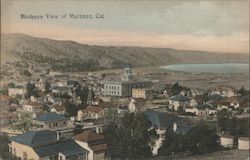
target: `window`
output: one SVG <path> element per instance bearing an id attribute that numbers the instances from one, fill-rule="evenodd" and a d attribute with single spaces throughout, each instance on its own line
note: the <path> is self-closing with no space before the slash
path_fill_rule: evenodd
<path id="1" fill-rule="evenodd" d="M 23 152 L 23 160 L 27 160 L 28 158 L 27 153 L 25 152 Z"/>

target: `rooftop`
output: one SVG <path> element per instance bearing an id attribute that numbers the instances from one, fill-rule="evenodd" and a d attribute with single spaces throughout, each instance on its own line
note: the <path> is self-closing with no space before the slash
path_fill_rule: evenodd
<path id="1" fill-rule="evenodd" d="M 57 155 L 59 152 L 66 156 L 68 156 L 83 153 L 81 154 L 86 154 L 87 151 L 81 147 L 72 139 L 67 139 L 65 140 L 57 141 L 57 142 L 47 145 L 40 147 L 34 149 L 35 151 L 39 156 L 40 157 L 44 157 L 52 155 Z"/>
<path id="2" fill-rule="evenodd" d="M 46 113 L 35 118 L 35 120 L 40 121 L 47 122 L 60 121 L 64 121 L 68 119 L 63 116 L 54 112 L 49 112 L 47 113 Z"/>
<path id="3" fill-rule="evenodd" d="M 179 95 L 175 95 L 177 96 L 172 96 L 170 99 L 174 101 L 188 101 L 191 99 L 185 96 Z"/>
<path id="4" fill-rule="evenodd" d="M 74 136 L 74 139 L 84 142 L 88 142 L 86 143 L 94 141 L 102 140 L 105 138 L 100 134 L 98 134 L 94 132 L 90 131 L 85 131 L 81 133 Z"/>
<path id="5" fill-rule="evenodd" d="M 46 130 L 42 130 L 40 131 L 28 131 L 27 133 L 13 137 L 9 140 L 12 141 L 14 141 L 18 143 L 33 147 L 43 146 L 53 142 L 57 141 L 57 133 L 52 131 Z"/>
<path id="6" fill-rule="evenodd" d="M 107 144 L 104 143 L 104 137 L 100 134 L 94 133 L 96 132 L 89 131 L 85 131 L 81 133 L 74 136 L 74 139 L 80 141 L 88 143 L 88 146 L 95 152 L 102 152 L 106 150 L 107 148 Z"/>
<path id="7" fill-rule="evenodd" d="M 144 116 L 145 114 L 150 122 L 151 120 L 151 123 L 153 127 L 162 128 L 167 128 L 169 127 L 175 122 L 182 120 L 183 119 L 174 115 L 169 114 L 164 112 L 152 111 L 146 111 L 145 113 L 144 111 Z"/>

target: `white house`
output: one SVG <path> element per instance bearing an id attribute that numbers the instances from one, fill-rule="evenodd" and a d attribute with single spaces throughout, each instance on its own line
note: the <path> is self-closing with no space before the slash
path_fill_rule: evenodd
<path id="1" fill-rule="evenodd" d="M 35 113 L 33 112 L 38 112 L 38 111 L 42 110 L 43 106 L 42 105 L 40 102 L 32 102 L 30 101 L 25 104 L 23 106 L 24 111 L 30 112 Z"/>
<path id="2" fill-rule="evenodd" d="M 9 88 L 8 91 L 8 95 L 11 96 L 15 96 L 19 95 L 23 96 L 26 92 L 26 89 L 23 87 L 16 87 L 14 88 Z"/>
<path id="3" fill-rule="evenodd" d="M 176 112 L 180 106 L 185 107 L 186 107 L 190 105 L 190 99 L 188 97 L 180 95 L 175 95 L 177 96 L 172 96 L 169 101 L 169 106 L 172 110 L 172 107 Z"/>
<path id="4" fill-rule="evenodd" d="M 218 94 L 223 96 L 224 97 L 231 97 L 236 95 L 236 90 L 234 88 L 227 86 L 222 86 L 215 88 L 211 90 L 211 95 Z"/>
<path id="5" fill-rule="evenodd" d="M 89 106 L 84 109 L 78 111 L 77 114 L 77 120 L 80 121 L 89 119 L 96 120 L 102 118 L 104 118 L 104 115 L 105 111 L 103 107 L 95 106 Z"/>

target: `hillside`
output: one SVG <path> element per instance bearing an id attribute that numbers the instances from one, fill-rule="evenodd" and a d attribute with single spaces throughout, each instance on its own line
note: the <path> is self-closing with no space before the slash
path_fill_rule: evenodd
<path id="1" fill-rule="evenodd" d="M 71 41 L 63 41 L 41 38 L 37 38 L 21 34 L 3 34 L 1 37 L 1 64 L 3 65 L 7 63 L 18 62 L 26 62 L 37 65 L 45 65 L 55 70 L 75 71 L 78 70 L 92 70 L 108 68 L 119 68 L 123 67 L 125 63 L 129 62 L 133 67 L 150 66 L 156 66 L 169 64 L 186 63 L 211 63 L 234 62 L 248 62 L 248 55 L 238 54 L 221 54 L 198 51 L 192 51 L 178 50 L 166 48 L 125 47 L 107 46 L 93 46 L 81 44 Z"/>

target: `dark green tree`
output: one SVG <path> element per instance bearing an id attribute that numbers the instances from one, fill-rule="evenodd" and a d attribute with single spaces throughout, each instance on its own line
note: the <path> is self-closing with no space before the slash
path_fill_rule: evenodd
<path id="1" fill-rule="evenodd" d="M 45 89 L 44 93 L 47 94 L 51 92 L 51 85 L 47 80 L 45 83 Z"/>
<path id="2" fill-rule="evenodd" d="M 66 115 L 67 117 L 76 116 L 77 114 L 77 110 L 78 112 L 79 108 L 75 103 L 67 101 L 65 104 L 66 110 Z"/>
<path id="3" fill-rule="evenodd" d="M 27 89 L 26 96 L 24 97 L 28 98 L 32 97 L 30 96 L 38 97 L 39 95 L 38 89 L 36 88 L 34 83 L 28 82 L 26 88 Z"/>
<path id="4" fill-rule="evenodd" d="M 159 150 L 159 154 L 162 155 L 166 155 L 168 156 L 176 153 L 185 151 L 186 150 L 185 135 L 179 134 L 173 132 L 172 128 L 168 129 L 167 129 L 165 133 L 165 141 L 164 139 L 163 144 Z"/>
<path id="5" fill-rule="evenodd" d="M 229 128 L 230 122 L 229 118 L 231 117 L 231 113 L 225 109 L 222 110 L 217 113 L 217 125 L 220 130 L 228 130 Z"/>
<path id="6" fill-rule="evenodd" d="M 201 122 L 196 125 L 196 126 L 189 130 L 187 134 L 186 135 L 187 140 L 186 141 L 187 148 L 191 153 L 196 154 L 202 154 L 210 152 L 215 150 L 219 148 L 220 146 L 218 143 L 218 136 L 215 129 L 212 129 L 203 122 Z"/>
<path id="7" fill-rule="evenodd" d="M 179 85 L 178 81 L 177 83 L 173 84 L 171 88 L 171 94 L 174 95 L 180 94 L 180 92 L 184 90 L 189 91 L 189 89 L 185 87 Z"/>
<path id="8" fill-rule="evenodd" d="M 237 94 L 241 94 L 239 95 L 244 96 L 248 94 L 248 92 L 244 87 L 243 85 L 237 92 Z"/>
<path id="9" fill-rule="evenodd" d="M 154 143 L 156 138 L 158 138 L 158 137 L 154 129 L 151 129 L 151 124 L 149 120 L 143 114 L 139 114 L 127 113 L 122 117 L 120 122 L 113 122 L 108 125 L 104 130 L 104 134 L 105 140 L 108 146 L 107 157 L 108 157 L 112 159 L 138 159 L 152 156 L 151 149 L 151 147 Z"/>

